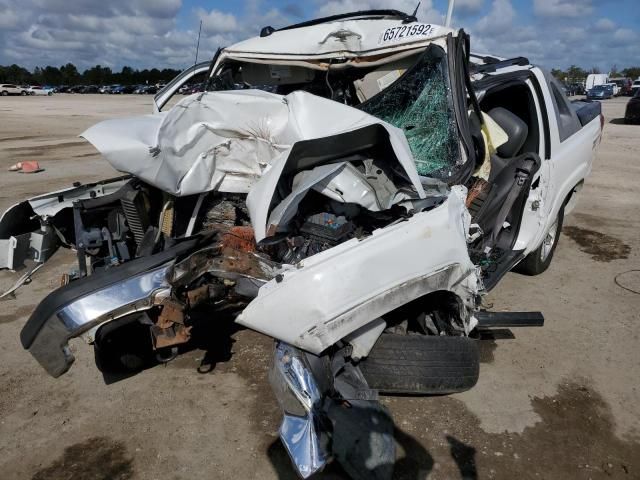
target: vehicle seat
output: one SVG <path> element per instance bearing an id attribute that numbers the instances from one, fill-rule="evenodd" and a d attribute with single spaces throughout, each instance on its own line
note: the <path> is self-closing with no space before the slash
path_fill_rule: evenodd
<path id="1" fill-rule="evenodd" d="M 497 154 L 503 158 L 511 158 L 517 156 L 521 151 L 528 136 L 528 126 L 522 119 L 510 111 L 502 107 L 496 107 L 489 111 L 488 115 L 504 130 L 508 137 L 508 139 L 506 143 L 497 148 Z"/>

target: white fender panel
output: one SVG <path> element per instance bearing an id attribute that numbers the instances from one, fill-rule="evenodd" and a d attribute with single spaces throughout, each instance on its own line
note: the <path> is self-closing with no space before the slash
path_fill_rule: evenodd
<path id="1" fill-rule="evenodd" d="M 433 210 L 416 214 L 408 220 L 373 232 L 372 236 L 362 239 L 353 239 L 309 258 L 261 287 L 258 295 L 237 318 L 238 323 L 313 353 L 318 354 L 350 333 L 409 301 L 436 290 L 447 290 L 455 292 L 469 308 L 473 308 L 474 298 L 481 284 L 467 252 L 465 219 L 466 209 L 458 195 L 452 193 L 444 203 Z"/>

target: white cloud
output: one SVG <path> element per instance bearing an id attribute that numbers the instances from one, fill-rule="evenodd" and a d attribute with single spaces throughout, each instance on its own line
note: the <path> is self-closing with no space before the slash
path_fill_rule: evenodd
<path id="1" fill-rule="evenodd" d="M 592 0 L 534 0 L 534 11 L 537 15 L 549 17 L 577 17 L 590 15 L 593 11 Z"/>
<path id="2" fill-rule="evenodd" d="M 602 18 L 595 22 L 595 30 L 601 32 L 609 32 L 615 29 L 615 23 L 611 20 L 607 18 Z"/>
<path id="3" fill-rule="evenodd" d="M 196 12 L 198 17 L 202 20 L 203 30 L 206 34 L 212 34 L 237 31 L 238 27 L 238 23 L 235 16 L 229 13 L 225 13 L 217 10 L 212 10 L 208 13 L 203 9 L 197 9 Z"/>
<path id="4" fill-rule="evenodd" d="M 511 30 L 516 13 L 510 1 L 511 0 L 493 0 L 491 8 L 488 14 L 476 22 L 475 30 L 482 34 L 491 34 L 499 36 Z"/>
<path id="5" fill-rule="evenodd" d="M 614 33 L 612 37 L 615 42 L 621 44 L 628 43 L 637 42 L 638 38 L 638 33 L 630 29 L 624 28 L 618 28 Z"/>
<path id="6" fill-rule="evenodd" d="M 556 21 L 546 16 L 544 21 L 533 21 L 523 16 L 517 16 L 509 0 L 494 0 L 490 11 L 470 28 L 472 50 L 481 53 L 487 53 L 509 58 L 519 56 L 528 57 L 532 62 L 548 68 L 566 68 L 573 64 L 586 68 L 597 66 L 603 71 L 608 71 L 612 64 L 617 64 L 619 69 L 632 65 L 637 58 L 636 46 L 640 40 L 638 32 L 627 28 L 617 28 L 614 22 L 606 18 L 597 20 L 586 16 L 573 18 L 561 10 L 561 20 Z M 583 0 L 580 4 L 587 5 Z"/>
<path id="7" fill-rule="evenodd" d="M 200 47 L 200 59 L 212 55 L 219 46 L 225 46 L 258 34 L 262 27 L 270 25 L 276 28 L 307 19 L 304 15 L 315 17 L 368 9 L 396 9 L 412 14 L 418 0 L 313 0 L 310 5 L 282 0 L 282 7 L 273 7 L 275 2 L 264 0 L 236 0 L 241 6 L 230 13 L 224 2 L 216 2 L 217 7 L 196 8 L 184 7 L 182 0 L 0 0 L 0 64 L 16 63 L 29 67 L 75 63 L 81 70 L 99 64 L 117 69 L 127 64 L 138 68 L 157 67 L 184 68 L 193 61 L 199 17 L 204 21 Z M 596 65 L 605 72 L 614 62 L 622 69 L 636 61 L 640 32 L 627 26 L 593 14 L 595 0 L 534 0 L 534 15 L 526 15 L 516 10 L 518 4 L 510 0 L 456 0 L 456 27 L 464 27 L 471 35 L 472 49 L 477 52 L 510 57 L 522 55 L 549 67 L 565 67 L 573 63 L 587 68 Z M 434 0 L 423 0 L 417 15 L 420 21 L 441 23 L 445 12 L 435 9 Z M 622 10 L 638 0 L 620 0 Z M 446 9 L 446 1 L 440 0 L 439 5 Z M 181 26 L 186 19 L 191 28 Z"/>
<path id="8" fill-rule="evenodd" d="M 455 13 L 464 16 L 477 13 L 484 7 L 484 0 L 455 0 Z"/>

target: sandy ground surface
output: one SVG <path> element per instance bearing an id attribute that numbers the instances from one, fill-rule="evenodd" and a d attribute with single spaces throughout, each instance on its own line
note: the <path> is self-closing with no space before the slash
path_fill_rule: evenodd
<path id="1" fill-rule="evenodd" d="M 480 381 L 474 389 L 461 395 L 434 398 L 384 397 L 396 421 L 397 479 L 512 478 L 640 478 L 640 351 L 638 347 L 640 296 L 618 287 L 613 279 L 622 272 L 640 268 L 640 189 L 640 126 L 626 126 L 620 121 L 627 98 L 605 101 L 606 128 L 598 156 L 574 214 L 566 218 L 562 237 L 550 269 L 538 278 L 508 274 L 487 300 L 497 310 L 542 310 L 547 321 L 543 329 L 517 329 L 515 339 L 484 342 Z M 76 341 L 72 346 L 77 360 L 70 372 L 57 380 L 49 377 L 19 344 L 19 332 L 34 307 L 57 284 L 60 274 L 68 270 L 74 259 L 71 253 L 60 251 L 15 298 L 0 304 L 0 479 L 77 479 L 296 478 L 277 436 L 279 412 L 266 380 L 271 344 L 267 337 L 220 322 L 220 333 L 176 361 L 108 386 L 95 368 L 92 347 Z M 0 211 L 25 197 L 70 185 L 74 181 L 96 180 L 116 174 L 78 134 L 101 119 L 151 112 L 151 98 L 143 96 L 60 95 L 51 97 L 3 98 L 0 102 Z M 5 168 L 18 160 L 37 159 L 45 171 L 35 175 L 8 173 Z M 620 284 L 640 290 L 640 275 L 634 272 L 617 277 Z M 321 478 L 344 478 L 340 469 L 332 465 Z M 9 285 L 15 277 L 6 272 L 0 273 L 0 290 Z"/>

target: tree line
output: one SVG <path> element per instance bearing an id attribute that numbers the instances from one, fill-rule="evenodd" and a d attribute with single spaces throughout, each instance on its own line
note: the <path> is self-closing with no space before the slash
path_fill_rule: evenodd
<path id="1" fill-rule="evenodd" d="M 585 81 L 588 74 L 595 73 L 595 74 L 603 73 L 599 68 L 593 67 L 588 70 L 583 69 L 575 65 L 571 65 L 567 70 L 555 69 L 556 68 L 551 69 L 551 74 L 560 80 L 569 83 L 577 83 Z M 616 65 L 613 65 L 608 73 L 610 77 L 626 77 L 634 80 L 640 78 L 640 67 L 629 67 L 619 70 Z"/>
<path id="2" fill-rule="evenodd" d="M 124 85 L 153 84 L 169 81 L 181 72 L 180 70 L 170 69 L 164 69 L 160 70 L 156 68 L 139 70 L 128 66 L 123 66 L 120 72 L 114 72 L 111 68 L 97 65 L 85 70 L 81 74 L 74 64 L 68 63 L 58 68 L 53 66 L 35 67 L 32 71 L 15 64 L 8 66 L 0 66 L 0 83 L 22 84 L 29 85 L 99 85 L 120 84 Z"/>
<path id="3" fill-rule="evenodd" d="M 68 63 L 58 68 L 53 66 L 35 67 L 32 71 L 15 64 L 8 66 L 0 66 L 0 83 L 24 84 L 33 85 L 99 85 L 120 84 L 124 85 L 153 84 L 169 81 L 181 72 L 180 70 L 172 69 L 146 69 L 140 70 L 127 66 L 122 67 L 121 72 L 114 72 L 111 68 L 97 65 L 85 70 L 81 74 L 74 64 Z M 567 70 L 552 68 L 550 73 L 562 81 L 569 83 L 583 82 L 589 73 L 603 73 L 596 67 L 587 70 L 572 64 Z M 611 77 L 627 77 L 633 79 L 640 78 L 640 67 L 630 67 L 619 70 L 614 64 L 609 72 Z"/>

